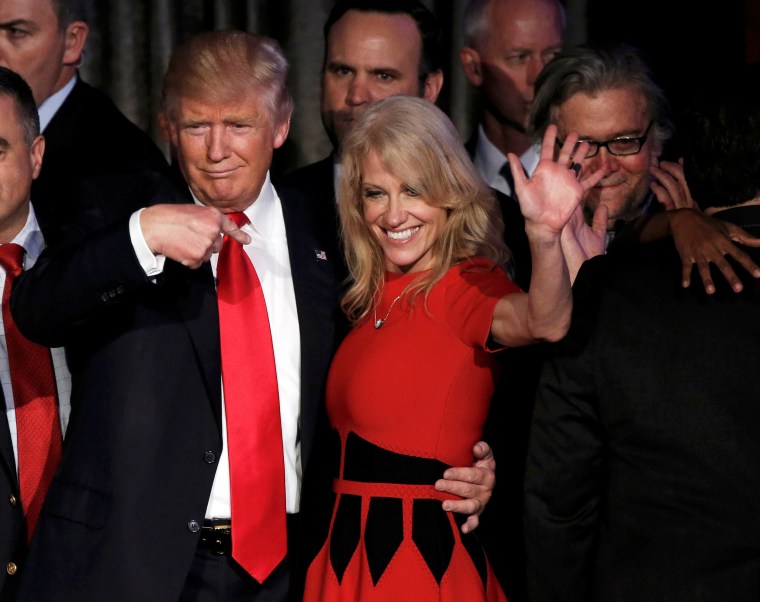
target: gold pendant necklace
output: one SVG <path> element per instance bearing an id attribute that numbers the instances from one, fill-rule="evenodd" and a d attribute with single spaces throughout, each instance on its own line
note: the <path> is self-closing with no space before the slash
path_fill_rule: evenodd
<path id="1" fill-rule="evenodd" d="M 391 303 L 389 308 L 385 316 L 378 320 L 377 318 L 376 307 L 377 306 L 373 307 L 374 327 L 376 329 L 380 329 L 388 318 L 396 302 L 400 299 L 403 293 L 397 296 Z"/>

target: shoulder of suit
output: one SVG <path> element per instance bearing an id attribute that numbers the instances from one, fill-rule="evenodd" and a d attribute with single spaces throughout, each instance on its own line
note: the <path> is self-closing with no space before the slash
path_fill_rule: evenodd
<path id="1" fill-rule="evenodd" d="M 308 192 L 312 191 L 315 186 L 319 187 L 323 187 L 329 184 L 331 190 L 333 186 L 333 158 L 330 154 L 329 156 L 319 161 L 298 168 L 284 175 L 279 177 L 278 182 L 283 185 L 290 187 L 300 189 Z"/>

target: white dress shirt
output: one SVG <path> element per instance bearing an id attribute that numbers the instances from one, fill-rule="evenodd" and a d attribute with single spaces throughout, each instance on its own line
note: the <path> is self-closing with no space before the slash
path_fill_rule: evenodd
<path id="1" fill-rule="evenodd" d="M 39 106 L 38 111 L 40 122 L 40 129 L 43 134 L 46 128 L 75 86 L 77 79 L 76 73 L 61 89 L 43 101 L 43 103 Z"/>
<path id="2" fill-rule="evenodd" d="M 280 402 L 286 485 L 286 508 L 289 513 L 297 512 L 300 504 L 301 463 L 298 430 L 300 408 L 300 332 L 284 221 L 281 203 L 268 175 L 258 197 L 244 212 L 251 222 L 241 229 L 252 237 L 252 242 L 244 247 L 255 268 L 261 283 L 268 314 L 272 338 Z M 231 516 L 229 470 L 229 461 L 227 452 L 226 415 L 223 408 L 223 451 L 220 457 L 205 518 L 225 518 Z M 139 227 L 140 210 L 133 215 L 130 222 L 130 232 L 135 251 L 147 275 L 154 276 L 162 271 L 164 258 L 152 256 Z M 215 277 L 218 255 L 213 253 L 210 263 Z M 251 461 L 266 461 L 266 459 L 255 459 Z"/>
<path id="3" fill-rule="evenodd" d="M 0 312 L 0 382 L 5 400 L 6 411 L 16 463 L 16 470 L 18 470 L 18 437 L 13 392 L 11 382 L 12 376 L 9 370 L 8 354 L 2 314 Z M 70 412 L 71 377 L 67 367 L 63 348 L 52 348 L 51 353 L 57 388 L 61 428 L 61 432 L 65 434 L 68 423 Z M 21 245 L 26 251 L 24 259 L 24 270 L 32 267 L 45 247 L 45 243 L 37 222 L 33 209 L 30 204 L 29 214 L 25 226 L 11 242 Z M 4 269 L 0 266 L 0 299 L 6 283 L 6 274 Z"/>
<path id="4" fill-rule="evenodd" d="M 474 154 L 473 163 L 478 171 L 489 186 L 507 195 L 513 195 L 510 185 L 500 172 L 503 165 L 507 162 L 507 158 L 495 145 L 488 140 L 482 125 L 478 125 L 477 143 Z M 532 175 L 538 163 L 540 156 L 540 145 L 536 144 L 532 146 L 521 155 L 520 160 L 527 174 Z"/>

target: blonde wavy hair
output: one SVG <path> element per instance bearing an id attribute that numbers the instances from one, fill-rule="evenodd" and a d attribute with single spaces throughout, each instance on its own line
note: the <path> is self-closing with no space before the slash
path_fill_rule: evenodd
<path id="1" fill-rule="evenodd" d="M 410 305 L 421 293 L 426 298 L 432 288 L 454 264 L 475 257 L 487 258 L 511 272 L 511 255 L 503 240 L 503 222 L 500 209 L 493 194 L 476 171 L 453 124 L 445 114 L 429 101 L 414 97 L 394 96 L 378 102 L 366 112 L 343 142 L 341 154 L 341 174 L 338 195 L 341 234 L 351 281 L 342 302 L 342 309 L 354 324 L 373 310 L 376 297 L 383 285 L 386 265 L 382 249 L 364 218 L 362 187 L 362 168 L 365 158 L 373 153 L 388 171 L 418 193 L 430 206 L 446 208 L 448 216 L 444 229 L 432 247 L 432 268 L 423 272 L 407 287 L 407 301 Z"/>

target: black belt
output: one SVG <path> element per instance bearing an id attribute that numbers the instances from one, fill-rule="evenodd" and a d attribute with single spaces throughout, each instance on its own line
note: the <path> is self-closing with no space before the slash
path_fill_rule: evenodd
<path id="1" fill-rule="evenodd" d="M 206 519 L 200 531 L 200 539 L 198 544 L 199 548 L 206 549 L 217 555 L 223 556 L 231 554 L 232 547 L 231 528 L 231 523 L 230 519 Z"/>
<path id="2" fill-rule="evenodd" d="M 232 548 L 231 525 L 231 519 L 223 518 L 221 519 L 205 519 L 200 531 L 200 536 L 198 547 L 202 549 L 206 549 L 217 555 L 224 556 L 231 555 Z M 297 526 L 298 522 L 298 513 L 287 513 L 288 546 L 290 550 L 296 543 L 298 530 Z"/>

